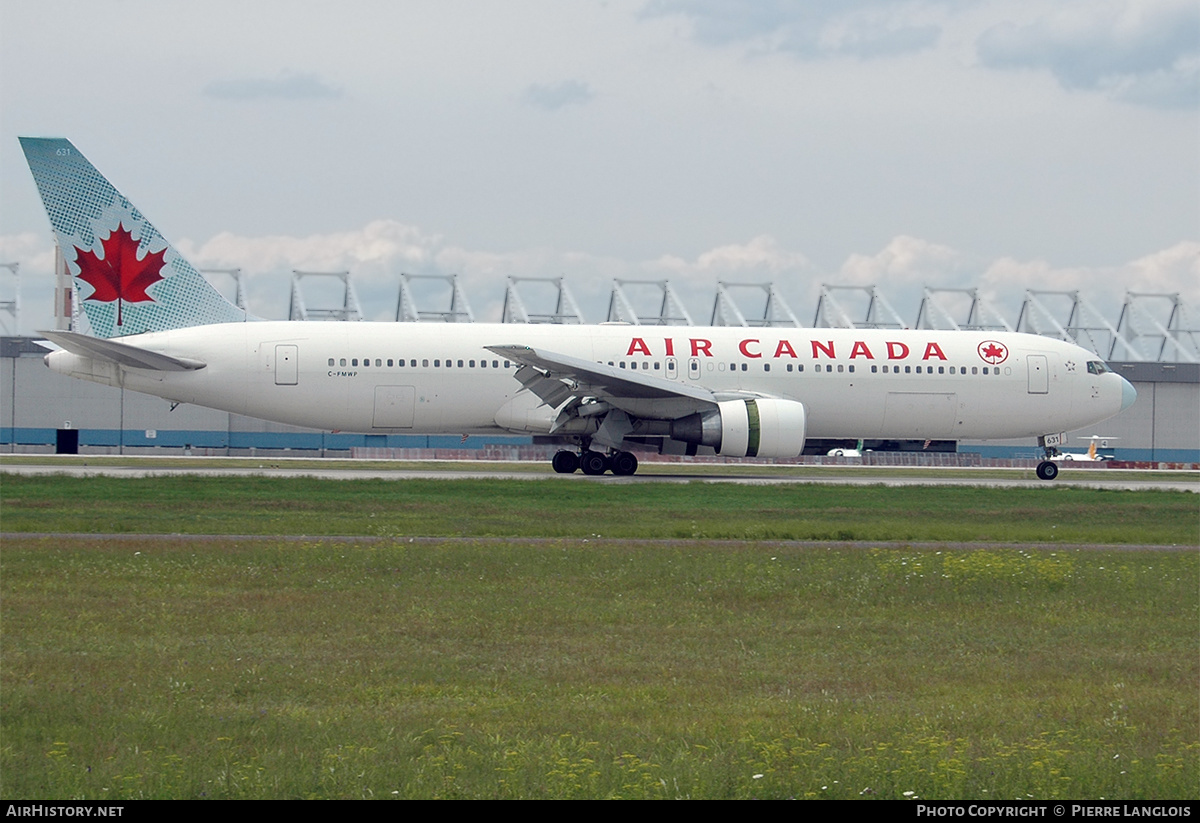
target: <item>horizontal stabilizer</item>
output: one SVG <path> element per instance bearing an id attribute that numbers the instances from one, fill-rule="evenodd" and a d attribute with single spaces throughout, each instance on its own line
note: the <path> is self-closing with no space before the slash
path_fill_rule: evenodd
<path id="1" fill-rule="evenodd" d="M 127 367 L 159 371 L 191 371 L 206 368 L 204 362 L 188 358 L 179 358 L 109 339 L 103 339 L 66 331 L 41 331 L 39 334 L 73 354 L 113 362 Z"/>

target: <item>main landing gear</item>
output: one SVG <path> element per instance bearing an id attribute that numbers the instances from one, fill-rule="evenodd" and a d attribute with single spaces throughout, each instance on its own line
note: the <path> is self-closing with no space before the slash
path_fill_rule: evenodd
<path id="1" fill-rule="evenodd" d="M 630 452 L 616 451 L 607 455 L 585 448 L 578 453 L 566 450 L 558 451 L 551 460 L 555 473 L 570 474 L 580 469 L 585 474 L 595 476 L 603 475 L 607 470 L 618 476 L 631 476 L 637 471 L 638 463 L 636 456 Z"/>

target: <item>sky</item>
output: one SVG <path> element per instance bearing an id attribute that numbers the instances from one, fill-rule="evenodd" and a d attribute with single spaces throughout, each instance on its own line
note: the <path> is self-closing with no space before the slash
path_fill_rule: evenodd
<path id="1" fill-rule="evenodd" d="M 577 0 L 403 0 L 237 0 L 0 0 L 0 263 L 19 262 L 23 334 L 51 324 L 52 235 L 17 141 L 18 135 L 67 136 L 196 266 L 244 270 L 253 313 L 286 318 L 290 271 L 351 271 L 368 320 L 394 317 L 399 274 L 459 274 L 477 320 L 500 320 L 506 277 L 565 277 L 590 322 L 604 320 L 613 279 L 668 280 L 698 323 L 709 320 L 716 282 L 774 283 L 803 323 L 811 325 L 820 285 L 878 286 L 905 321 L 914 323 L 922 288 L 978 288 L 1013 323 L 1025 289 L 1078 290 L 1115 322 L 1125 291 L 1177 293 L 1200 312 L 1200 5 L 1191 0 L 810 0 Z M 535 283 L 522 287 L 531 311 L 540 311 L 554 292 Z M 309 305 L 330 305 L 335 295 L 308 285 Z M 0 268 L 0 299 L 9 299 L 16 281 Z M 446 296 L 431 293 L 422 308 L 445 309 Z M 749 296 L 742 311 L 761 311 L 761 300 Z"/>

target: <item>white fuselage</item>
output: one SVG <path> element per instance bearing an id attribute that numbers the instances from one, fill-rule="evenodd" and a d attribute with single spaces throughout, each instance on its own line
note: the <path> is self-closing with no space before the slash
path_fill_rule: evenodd
<path id="1" fill-rule="evenodd" d="M 513 377 L 518 366 L 487 350 L 486 346 L 521 345 L 622 368 L 681 385 L 700 386 L 717 393 L 750 393 L 804 403 L 808 438 L 993 439 L 1027 437 L 1077 429 L 1114 416 L 1122 408 L 1124 379 L 1112 373 L 1095 373 L 1087 366 L 1097 355 L 1063 341 L 1017 333 L 724 327 L 696 327 L 281 322 L 225 323 L 121 338 L 122 343 L 207 364 L 195 371 L 158 371 L 125 367 L 60 350 L 46 357 L 54 371 L 170 399 L 294 425 L 349 432 L 452 433 L 547 432 L 554 416 Z"/>

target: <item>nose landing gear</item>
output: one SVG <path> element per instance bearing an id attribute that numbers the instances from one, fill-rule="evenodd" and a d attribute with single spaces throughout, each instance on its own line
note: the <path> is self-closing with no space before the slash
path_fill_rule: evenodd
<path id="1" fill-rule="evenodd" d="M 1036 469 L 1036 474 L 1039 479 L 1047 481 L 1051 481 L 1055 479 L 1059 472 L 1058 465 L 1048 460 L 1039 463 Z"/>
<path id="2" fill-rule="evenodd" d="M 1052 481 L 1058 476 L 1059 468 L 1051 459 L 1059 454 L 1057 447 L 1065 441 L 1066 434 L 1060 433 L 1042 436 L 1038 438 L 1038 445 L 1043 448 L 1045 460 L 1040 461 L 1036 469 L 1036 476 L 1040 479 L 1046 481 Z"/>

